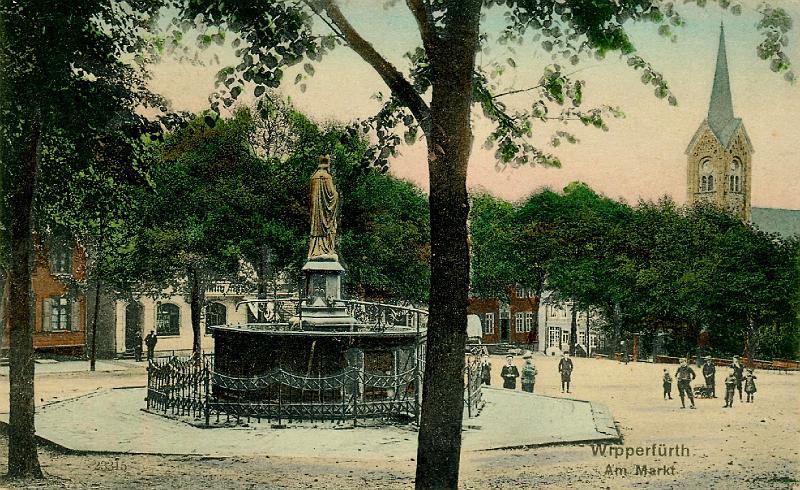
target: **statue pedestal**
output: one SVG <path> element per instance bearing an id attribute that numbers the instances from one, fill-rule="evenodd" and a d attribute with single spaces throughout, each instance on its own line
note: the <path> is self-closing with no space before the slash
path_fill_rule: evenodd
<path id="1" fill-rule="evenodd" d="M 308 259 L 302 270 L 306 273 L 306 299 L 301 305 L 301 317 L 304 330 L 333 329 L 349 329 L 356 322 L 347 312 L 345 305 L 341 301 L 341 274 L 345 271 L 336 256 L 324 257 Z"/>

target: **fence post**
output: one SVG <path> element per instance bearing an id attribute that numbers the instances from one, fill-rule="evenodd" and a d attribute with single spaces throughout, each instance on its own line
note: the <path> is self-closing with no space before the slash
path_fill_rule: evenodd
<path id="1" fill-rule="evenodd" d="M 467 395 L 468 413 L 468 417 L 472 419 L 472 403 L 471 396 L 472 386 L 471 367 L 471 363 L 468 358 L 466 363 L 467 375 Z"/>
<path id="2" fill-rule="evenodd" d="M 147 387 L 146 402 L 146 406 L 148 411 L 150 410 L 151 402 L 150 397 L 151 399 L 151 370 L 149 365 L 148 364 L 147 371 Z"/>
<path id="3" fill-rule="evenodd" d="M 353 427 L 357 427 L 357 404 L 360 392 L 360 389 L 362 380 L 360 379 L 361 375 L 361 371 L 357 369 L 354 370 L 355 376 L 355 380 L 353 394 Z"/>
<path id="4" fill-rule="evenodd" d="M 205 425 L 208 426 L 210 425 L 210 369 L 209 362 L 205 360 L 204 364 L 205 370 L 204 368 L 205 377 L 204 375 L 205 393 L 204 413 L 205 419 Z"/>

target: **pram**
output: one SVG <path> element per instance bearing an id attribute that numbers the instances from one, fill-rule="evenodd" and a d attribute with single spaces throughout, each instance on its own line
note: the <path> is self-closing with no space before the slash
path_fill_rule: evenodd
<path id="1" fill-rule="evenodd" d="M 711 398 L 713 393 L 712 388 L 704 385 L 699 386 L 695 386 L 693 389 L 693 393 L 695 397 L 700 398 Z"/>

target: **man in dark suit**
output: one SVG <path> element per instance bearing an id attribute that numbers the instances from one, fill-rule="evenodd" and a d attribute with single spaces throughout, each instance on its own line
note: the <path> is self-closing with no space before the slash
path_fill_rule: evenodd
<path id="1" fill-rule="evenodd" d="M 710 356 L 705 356 L 705 363 L 703 366 L 702 371 L 705 381 L 708 396 L 711 397 L 716 398 L 715 391 L 715 367 Z"/>
<path id="2" fill-rule="evenodd" d="M 573 362 L 567 353 L 564 353 L 558 365 L 558 369 L 561 375 L 561 390 L 563 394 L 565 388 L 566 386 L 566 392 L 570 393 L 571 372 L 573 371 Z"/>
<path id="3" fill-rule="evenodd" d="M 731 366 L 733 369 L 736 380 L 736 388 L 738 391 L 740 402 L 742 402 L 742 383 L 744 376 L 744 367 L 740 360 L 739 356 L 734 356 Z"/>
<path id="4" fill-rule="evenodd" d="M 513 356 L 509 355 L 507 357 L 507 364 L 502 368 L 501 375 L 503 379 L 503 387 L 507 389 L 516 389 L 516 380 L 520 375 L 518 370 L 516 366 L 514 366 L 512 362 Z"/>

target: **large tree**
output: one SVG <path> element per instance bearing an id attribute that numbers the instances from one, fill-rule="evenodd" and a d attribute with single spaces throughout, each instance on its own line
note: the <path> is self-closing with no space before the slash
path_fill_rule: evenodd
<path id="1" fill-rule="evenodd" d="M 32 230 L 47 231 L 49 216 L 41 211 L 56 189 L 62 193 L 66 188 L 59 175 L 70 177 L 95 161 L 101 141 L 97 136 L 119 129 L 134 140 L 146 125 L 134 108 L 143 104 L 159 102 L 146 91 L 141 65 L 147 56 L 134 57 L 130 55 L 146 45 L 144 37 L 150 30 L 158 2 L 147 0 L 128 2 L 128 10 L 115 2 L 102 0 L 74 3 L 41 0 L 29 2 L 3 1 L 0 5 L 0 183 L 2 189 L 0 206 L 3 235 L 3 264 L 7 279 L 7 322 L 10 334 L 10 404 L 8 470 L 13 477 L 41 476 L 36 450 L 34 423 L 33 305 L 31 296 Z"/>
<path id="2" fill-rule="evenodd" d="M 521 40 L 531 31 L 541 37 L 542 47 L 576 63 L 586 54 L 624 53 L 631 68 L 644 72 L 643 80 L 654 85 L 656 95 L 676 104 L 665 80 L 646 61 L 634 54 L 634 47 L 626 32 L 627 21 L 654 21 L 661 32 L 670 36 L 672 27 L 684 21 L 672 4 L 654 0 L 534 0 L 406 0 L 405 5 L 415 20 L 421 45 L 406 55 L 412 64 L 404 75 L 361 34 L 335 0 L 225 2 L 216 0 L 175 1 L 184 6 L 185 20 L 232 27 L 243 39 L 234 41 L 241 64 L 220 71 L 221 93 L 217 105 L 230 106 L 238 95 L 251 85 L 257 94 L 266 88 L 279 86 L 287 67 L 305 59 L 317 61 L 338 44 L 347 46 L 373 68 L 391 92 L 378 116 L 364 122 L 386 146 L 375 152 L 373 162 L 384 168 L 400 137 L 394 130 L 406 127 L 405 136 L 411 141 L 421 129 L 427 148 L 430 189 L 431 263 L 430 313 L 416 483 L 419 488 L 457 487 L 462 423 L 463 346 L 466 339 L 466 310 L 469 276 L 469 256 L 466 225 L 469 206 L 466 187 L 467 168 L 473 141 L 471 114 L 476 105 L 495 124 L 490 139 L 503 163 L 555 165 L 557 159 L 531 142 L 533 123 L 550 119 L 575 120 L 604 129 L 607 108 L 581 109 L 583 82 L 569 79 L 561 65 L 549 65 L 540 80 L 514 90 L 500 89 L 492 77 L 503 73 L 509 66 L 476 66 L 476 55 L 491 37 L 502 42 Z M 771 60 L 776 71 L 788 70 L 782 43 L 789 26 L 782 11 L 764 10 L 765 21 L 758 26 L 768 34 L 760 55 Z M 523 109 L 512 110 L 502 98 L 517 94 L 530 95 Z M 217 31 L 199 35 L 201 44 L 225 40 Z M 552 142 L 575 140 L 571 135 L 558 130 Z M 740 10 L 739 6 L 720 1 L 722 7 Z M 306 63 L 303 72 L 313 74 L 313 63 Z M 482 19 L 487 19 L 485 33 L 481 31 Z M 513 54 L 506 65 L 516 65 Z"/>

